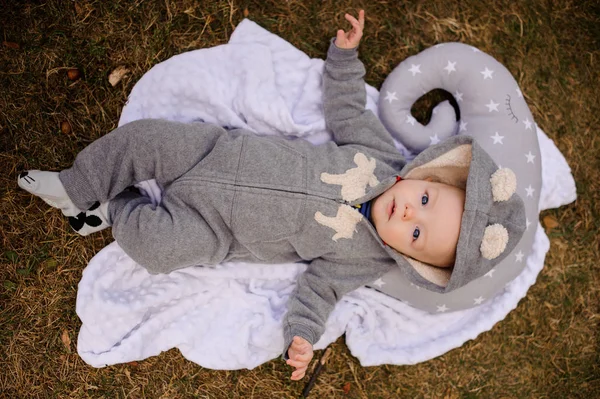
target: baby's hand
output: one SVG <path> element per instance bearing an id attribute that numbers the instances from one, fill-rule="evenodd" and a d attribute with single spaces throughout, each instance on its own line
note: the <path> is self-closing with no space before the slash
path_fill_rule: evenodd
<path id="1" fill-rule="evenodd" d="M 289 365 L 296 368 L 291 375 L 291 380 L 299 380 L 304 377 L 308 366 L 313 356 L 313 347 L 308 341 L 301 337 L 295 336 L 288 350 L 288 355 L 289 359 L 285 362 Z"/>
<path id="2" fill-rule="evenodd" d="M 364 10 L 360 10 L 358 20 L 349 14 L 345 14 L 345 18 L 352 24 L 352 28 L 349 32 L 344 32 L 344 30 L 338 30 L 337 33 L 335 44 L 337 47 L 345 49 L 350 49 L 354 48 L 358 46 L 362 37 L 364 26 Z"/>

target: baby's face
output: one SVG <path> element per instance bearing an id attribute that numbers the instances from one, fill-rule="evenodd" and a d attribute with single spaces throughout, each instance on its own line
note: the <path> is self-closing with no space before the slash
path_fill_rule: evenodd
<path id="1" fill-rule="evenodd" d="M 371 218 L 379 235 L 383 241 L 399 252 L 425 263 L 437 266 L 444 267 L 453 265 L 460 231 L 460 226 L 464 208 L 465 192 L 458 188 L 449 185 L 422 180 L 401 180 L 374 200 L 372 208 Z"/>

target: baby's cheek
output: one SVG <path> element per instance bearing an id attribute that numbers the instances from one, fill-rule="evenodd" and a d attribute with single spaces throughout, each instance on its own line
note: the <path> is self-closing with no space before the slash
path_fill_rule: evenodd
<path id="1" fill-rule="evenodd" d="M 397 226 L 390 226 L 386 229 L 383 240 L 387 245 L 391 247 L 397 251 L 402 253 L 406 253 L 407 249 L 405 244 L 402 242 L 401 237 L 402 232 L 400 230 Z"/>

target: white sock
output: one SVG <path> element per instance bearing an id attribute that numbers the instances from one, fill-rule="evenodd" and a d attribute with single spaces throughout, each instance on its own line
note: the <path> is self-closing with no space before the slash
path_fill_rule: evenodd
<path id="1" fill-rule="evenodd" d="M 64 215 L 68 217 L 69 224 L 80 235 L 85 236 L 104 229 L 110 226 L 108 222 L 108 202 L 101 204 L 98 202 L 87 210 L 83 211 L 76 207 L 68 196 L 59 178 L 59 172 L 53 172 L 34 170 L 29 170 L 20 174 L 18 178 L 18 185 L 25 190 L 39 197 L 48 204 L 53 207 L 60 209 Z"/>
<path id="2" fill-rule="evenodd" d="M 68 196 L 59 178 L 59 173 L 46 171 L 34 170 L 30 170 L 21 173 L 18 178 L 18 185 L 23 189 L 39 197 L 48 204 L 53 207 L 60 209 L 65 216 L 77 216 L 81 211 L 73 203 Z"/>

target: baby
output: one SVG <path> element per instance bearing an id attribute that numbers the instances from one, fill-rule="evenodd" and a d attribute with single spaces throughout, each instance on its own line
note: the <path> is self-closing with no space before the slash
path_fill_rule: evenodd
<path id="1" fill-rule="evenodd" d="M 345 14 L 352 27 L 347 33 L 340 29 L 329 49 L 323 77 L 325 121 L 335 141 L 316 146 L 304 140 L 257 136 L 241 129 L 227 130 L 218 126 L 201 123 L 186 124 L 160 120 L 142 120 L 126 124 L 89 145 L 77 157 L 72 167 L 59 173 L 33 170 L 20 174 L 17 184 L 63 212 L 75 230 L 85 235 L 109 226 L 121 249 L 151 273 L 164 273 L 194 265 L 214 265 L 229 261 L 276 263 L 303 261 L 309 263 L 289 301 L 287 313 L 283 321 L 284 339 L 283 357 L 294 369 L 291 379 L 302 379 L 313 356 L 313 346 L 323 334 L 328 316 L 342 296 L 398 267 L 417 285 L 438 292 L 447 292 L 485 274 L 513 248 L 524 229 L 524 211 L 519 198 L 496 188 L 510 186 L 511 174 L 495 173 L 497 184 L 489 177 L 498 167 L 469 136 L 454 137 L 425 151 L 408 165 L 395 147 L 392 138 L 373 113 L 365 109 L 364 67 L 356 55 L 365 22 L 362 9 L 357 19 Z M 159 206 L 131 187 L 135 183 L 154 178 L 164 191 Z M 505 229 L 488 234 L 490 222 Z"/>

